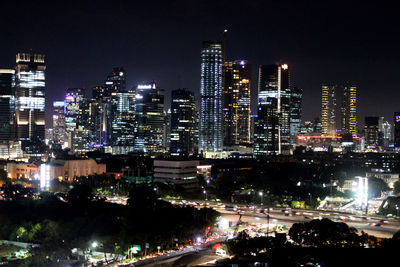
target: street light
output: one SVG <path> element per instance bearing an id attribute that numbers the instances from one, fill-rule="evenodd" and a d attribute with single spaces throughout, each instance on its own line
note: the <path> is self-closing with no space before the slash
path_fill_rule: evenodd
<path id="1" fill-rule="evenodd" d="M 259 195 L 261 198 L 261 205 L 263 205 L 263 192 L 261 191 L 260 190 Z"/>
<path id="2" fill-rule="evenodd" d="M 207 194 L 206 190 L 203 190 L 203 194 L 205 194 L 205 200 L 207 200 Z"/>
<path id="3" fill-rule="evenodd" d="M 98 245 L 98 244 L 95 240 L 92 244 L 92 248 L 96 248 Z"/>

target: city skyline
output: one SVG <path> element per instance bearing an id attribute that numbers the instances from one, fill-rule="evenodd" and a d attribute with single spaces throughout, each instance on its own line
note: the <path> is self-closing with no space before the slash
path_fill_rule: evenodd
<path id="1" fill-rule="evenodd" d="M 113 67 L 122 66 L 127 70 L 127 88 L 132 87 L 144 81 L 156 80 L 161 87 L 167 90 L 166 97 L 173 90 L 184 87 L 199 95 L 199 51 L 203 40 L 222 40 L 223 29 L 227 28 L 227 60 L 246 59 L 253 65 L 252 98 L 252 114 L 255 114 L 255 70 L 259 64 L 271 64 L 281 60 L 291 66 L 294 86 L 304 89 L 303 120 L 310 120 L 320 115 L 320 106 L 314 104 L 320 100 L 320 87 L 322 83 L 341 83 L 346 80 L 356 82 L 359 96 L 358 121 L 363 121 L 363 117 L 372 115 L 383 116 L 390 121 L 397 104 L 385 97 L 390 94 L 392 99 L 397 99 L 395 67 L 397 52 L 395 46 L 398 37 L 390 34 L 396 27 L 396 23 L 391 23 L 392 18 L 389 9 L 351 3 L 331 5 L 321 3 L 295 4 L 264 3 L 256 0 L 248 4 L 222 1 L 218 3 L 206 1 L 186 3 L 179 1 L 170 1 L 163 3 L 124 3 L 118 1 L 111 7 L 100 1 L 94 8 L 87 4 L 80 4 L 76 10 L 74 5 L 67 4 L 55 14 L 53 5 L 36 6 L 32 3 L 20 11 L 21 20 L 5 15 L 10 27 L 2 28 L 4 41 L 1 45 L 2 52 L 0 56 L 1 68 L 14 67 L 14 54 L 32 48 L 33 52 L 45 54 L 48 68 L 46 75 L 46 113 L 48 123 L 52 101 L 60 98 L 68 87 L 82 87 L 89 91 L 92 86 L 102 84 L 106 75 Z M 240 10 L 252 14 L 253 19 L 236 21 L 232 14 Z M 265 18 L 260 10 L 267 7 L 271 10 L 271 16 Z M 148 10 L 152 10 L 153 20 L 142 20 Z M 4 9 L 15 10 L 18 4 L 6 3 Z M 12 29 L 17 29 L 25 34 L 15 35 Z M 329 19 L 333 15 L 343 19 Z M 99 38 L 103 38 L 104 43 L 99 45 Z M 51 21 L 52 27 L 43 27 Z M 28 12 L 28 10 L 39 10 L 42 12 Z M 385 105 L 375 105 L 377 100 Z M 91 13 L 92 8 L 96 11 L 96 15 Z M 112 34 L 113 38 L 104 39 Z M 36 14 L 44 15 L 42 19 Z"/>

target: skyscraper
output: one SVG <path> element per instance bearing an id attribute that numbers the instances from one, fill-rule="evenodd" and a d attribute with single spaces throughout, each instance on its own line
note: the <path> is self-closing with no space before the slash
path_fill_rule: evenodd
<path id="1" fill-rule="evenodd" d="M 125 71 L 123 67 L 114 67 L 107 77 L 106 81 L 105 82 L 106 91 L 104 92 L 105 96 L 109 96 L 114 92 L 121 92 L 125 91 L 126 87 L 126 78 Z"/>
<path id="2" fill-rule="evenodd" d="M 357 125 L 356 111 L 357 107 L 356 105 L 357 97 L 357 87 L 354 85 L 347 82 L 343 87 L 342 105 L 341 110 L 341 117 L 342 127 L 341 134 L 344 136 L 349 136 L 356 137 Z"/>
<path id="3" fill-rule="evenodd" d="M 246 145 L 250 144 L 251 129 L 250 128 L 250 98 L 251 88 L 250 84 L 251 80 L 251 66 L 249 62 L 245 60 L 237 60 L 233 62 L 225 62 L 223 66 L 223 74 L 224 78 L 222 102 L 223 104 L 223 146 Z"/>
<path id="4" fill-rule="evenodd" d="M 53 114 L 52 118 L 53 124 L 53 136 L 52 145 L 56 144 L 61 146 L 62 147 L 67 147 L 68 145 L 68 137 L 66 129 L 65 112 L 65 101 L 54 101 L 53 104 Z"/>
<path id="5" fill-rule="evenodd" d="M 380 134 L 379 127 L 379 117 L 365 117 L 365 123 L 364 127 L 365 137 L 365 141 L 367 148 L 372 149 L 377 149 L 379 141 L 379 132 Z"/>
<path id="6" fill-rule="evenodd" d="M 118 154 L 125 154 L 132 150 L 133 152 L 134 142 L 134 92 L 121 91 L 119 92 L 113 92 L 111 95 L 111 112 L 112 116 L 111 129 L 111 143 L 113 147 L 118 147 Z M 114 154 L 114 148 L 113 151 Z"/>
<path id="7" fill-rule="evenodd" d="M 85 96 L 85 90 L 81 88 L 68 88 L 66 95 L 65 114 L 66 128 L 68 136 L 68 141 L 69 147 L 72 151 L 77 152 L 83 152 L 89 150 L 89 129 L 88 125 L 89 117 L 88 106 L 88 102 Z"/>
<path id="8" fill-rule="evenodd" d="M 0 143 L 4 143 L 7 147 L 9 145 L 9 141 L 13 141 L 15 132 L 15 100 L 14 96 L 15 76 L 15 70 L 9 69 L 0 69 Z"/>
<path id="9" fill-rule="evenodd" d="M 297 135 L 298 135 L 302 117 L 302 99 L 303 89 L 295 87 L 291 89 L 290 102 L 290 143 L 292 148 L 296 146 L 297 142 Z"/>
<path id="10" fill-rule="evenodd" d="M 42 153 L 44 149 L 45 129 L 45 68 L 45 56 L 40 54 L 24 53 L 18 53 L 16 56 L 16 70 L 15 68 L 16 80 L 15 94 L 16 100 L 16 124 L 17 122 L 16 136 L 17 140 L 22 141 L 22 147 L 31 154 Z"/>
<path id="11" fill-rule="evenodd" d="M 163 138 L 164 110 L 164 91 L 156 86 L 156 84 L 154 83 L 138 85 L 136 89 L 135 100 L 135 151 L 143 153 L 154 154 L 164 152 L 162 136 Z"/>
<path id="12" fill-rule="evenodd" d="M 171 94 L 171 134 L 170 151 L 171 155 L 184 156 L 188 156 L 194 153 L 195 110 L 195 101 L 193 93 L 185 89 L 179 89 L 177 90 L 173 90 Z"/>
<path id="13" fill-rule="evenodd" d="M 200 152 L 222 152 L 222 138 L 223 134 L 222 127 L 222 60 L 223 55 L 221 43 L 209 42 L 203 42 L 203 46 L 201 52 L 201 76 L 200 95 L 201 99 L 200 110 L 199 145 Z"/>
<path id="14" fill-rule="evenodd" d="M 327 85 L 323 84 L 321 88 L 322 88 L 322 99 L 321 112 L 322 134 L 324 135 L 331 136 L 335 136 L 336 134 L 336 96 L 337 86 L 335 85 Z"/>
<path id="15" fill-rule="evenodd" d="M 395 112 L 394 115 L 394 141 L 393 139 L 394 143 L 394 147 L 396 151 L 400 151 L 400 112 Z"/>
<path id="16" fill-rule="evenodd" d="M 278 63 L 273 65 L 262 65 L 259 67 L 258 88 L 258 114 L 255 129 L 255 139 L 254 156 L 264 156 L 274 154 L 290 154 L 290 130 L 291 98 L 290 75 L 289 68 L 287 64 L 278 65 Z"/>

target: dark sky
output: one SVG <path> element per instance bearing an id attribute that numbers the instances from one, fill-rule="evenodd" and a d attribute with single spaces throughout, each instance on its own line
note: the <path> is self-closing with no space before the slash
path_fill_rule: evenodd
<path id="1" fill-rule="evenodd" d="M 185 1 L 111 1 L 88 1 L 84 3 L 69 1 L 6 1 L 1 3 L 0 14 L 0 68 L 14 67 L 16 53 L 30 50 L 46 54 L 47 78 L 46 105 L 49 114 L 52 101 L 62 97 L 67 87 L 83 87 L 89 89 L 93 86 L 102 83 L 113 66 L 123 66 L 127 71 L 127 85 L 131 87 L 140 82 L 156 80 L 161 88 L 165 88 L 168 102 L 171 89 L 186 87 L 198 94 L 200 81 L 200 50 L 202 40 L 220 40 L 224 28 L 229 28 L 227 59 L 248 59 L 253 65 L 253 101 L 256 99 L 256 69 L 259 64 L 269 64 L 281 60 L 291 66 L 293 84 L 304 89 L 303 106 L 303 121 L 320 115 L 320 83 L 325 82 L 339 83 L 348 80 L 356 82 L 359 88 L 358 96 L 359 126 L 363 125 L 363 116 L 374 115 L 385 116 L 391 123 L 393 111 L 400 110 L 398 103 L 400 98 L 399 81 L 399 18 L 395 7 L 378 0 L 374 5 L 361 2 L 349 1 L 341 3 L 337 1 L 226 1 L 222 0 L 204 1 L 189 0 Z"/>

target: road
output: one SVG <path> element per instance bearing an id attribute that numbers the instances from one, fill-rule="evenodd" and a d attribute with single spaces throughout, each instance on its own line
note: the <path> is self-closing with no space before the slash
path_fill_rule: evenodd
<path id="1" fill-rule="evenodd" d="M 388 219 L 377 217 L 368 217 L 356 216 L 349 214 L 333 212 L 328 212 L 312 210 L 287 210 L 287 213 L 283 212 L 282 209 L 273 208 L 275 209 L 270 209 L 270 224 L 276 224 L 285 225 L 290 228 L 294 223 L 305 222 L 315 219 L 327 218 L 339 222 L 344 222 L 350 226 L 374 236 L 384 238 L 391 238 L 400 228 L 400 221 L 393 219 Z M 257 208 L 254 210 L 244 207 L 239 207 L 240 213 L 242 216 L 241 221 L 246 223 L 253 224 L 267 223 L 267 215 L 264 213 L 257 213 Z M 219 212 L 220 212 L 223 219 L 236 223 L 239 218 L 239 212 L 227 211 L 220 207 L 213 207 Z"/>

